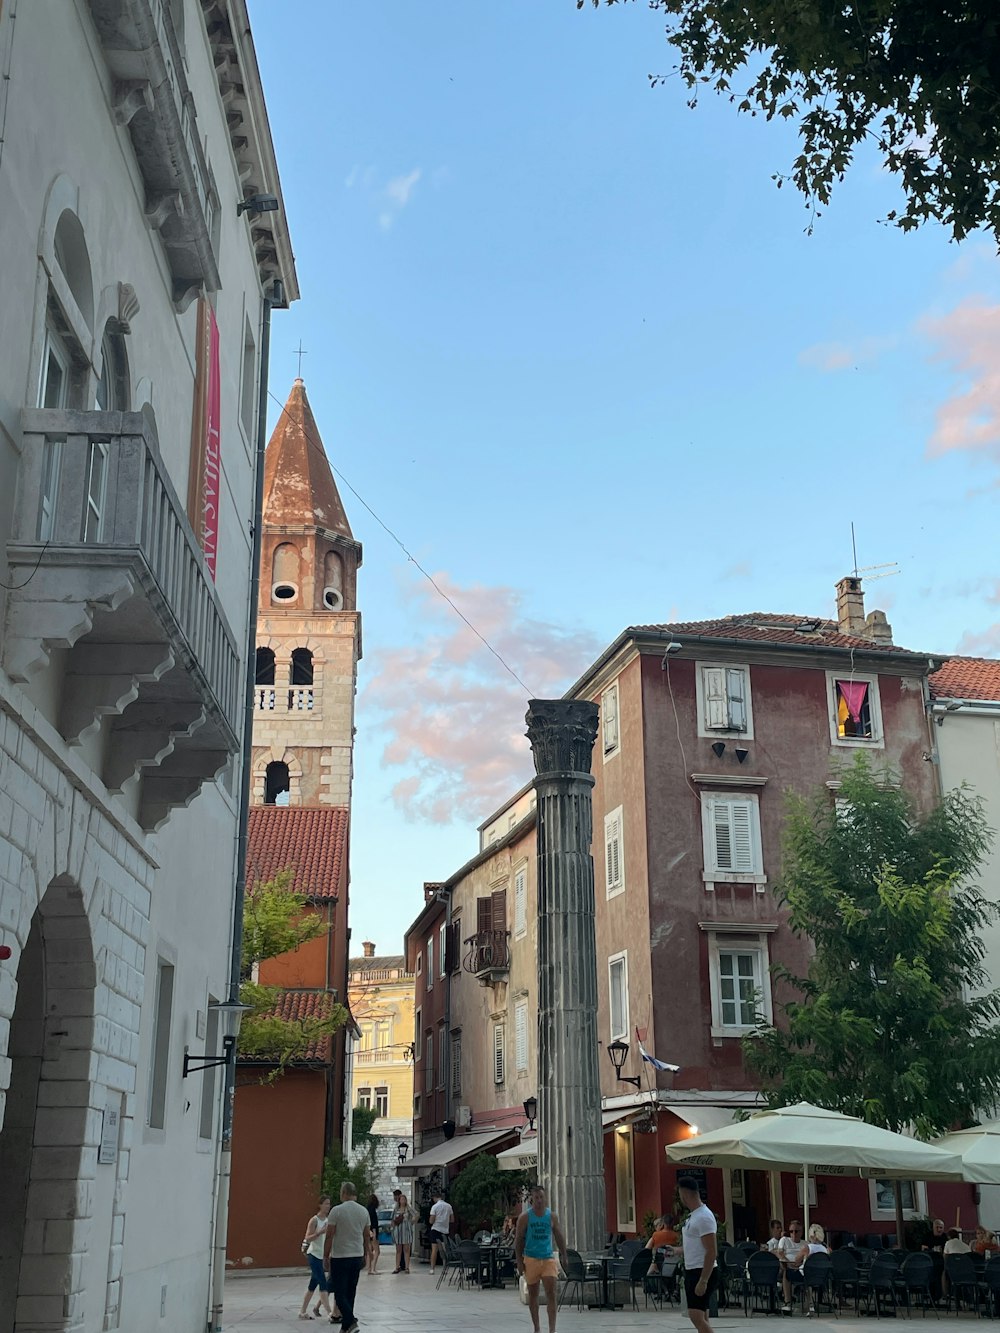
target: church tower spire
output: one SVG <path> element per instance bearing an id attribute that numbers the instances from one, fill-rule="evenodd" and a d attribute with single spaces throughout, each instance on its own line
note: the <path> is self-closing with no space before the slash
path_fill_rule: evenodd
<path id="1" fill-rule="evenodd" d="M 254 732 L 254 801 L 258 804 L 328 805 L 350 807 L 356 676 L 361 653 L 361 627 L 357 604 L 357 573 L 362 557 L 361 546 L 355 541 L 301 377 L 296 379 L 265 453 L 261 577 L 257 645 L 257 705 Z"/>

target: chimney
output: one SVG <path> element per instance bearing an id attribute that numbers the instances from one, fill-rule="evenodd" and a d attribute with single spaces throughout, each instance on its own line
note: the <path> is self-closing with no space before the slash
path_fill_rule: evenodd
<path id="1" fill-rule="evenodd" d="M 370 958 L 374 957 L 375 951 L 375 944 L 371 941 L 364 941 L 362 945 L 363 949 L 364 958 Z"/>
<path id="2" fill-rule="evenodd" d="M 864 596 L 860 576 L 846 576 L 836 584 L 838 628 L 842 634 L 854 636 L 863 636 L 865 631 Z"/>
<path id="3" fill-rule="evenodd" d="M 876 609 L 870 612 L 866 618 L 863 635 L 876 643 L 893 644 L 891 625 L 888 622 L 884 611 Z"/>

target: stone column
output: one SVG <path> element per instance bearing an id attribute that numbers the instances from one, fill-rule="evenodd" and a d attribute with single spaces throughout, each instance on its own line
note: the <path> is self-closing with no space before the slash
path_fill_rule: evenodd
<path id="1" fill-rule="evenodd" d="M 559 1215 L 569 1246 L 582 1251 L 603 1249 L 605 1233 L 605 1201 L 601 1101 L 598 1065 L 594 871 L 590 849 L 592 836 L 591 757 L 598 726 L 598 705 L 584 700 L 530 700 L 526 720 L 537 776 L 538 1000 L 538 1181 L 548 1189 L 553 1210 Z"/>

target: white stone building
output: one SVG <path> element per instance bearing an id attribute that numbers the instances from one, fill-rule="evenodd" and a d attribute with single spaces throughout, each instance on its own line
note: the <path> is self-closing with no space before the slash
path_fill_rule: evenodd
<path id="1" fill-rule="evenodd" d="M 218 1053 L 222 1034 L 214 1003 L 227 997 L 239 796 L 261 342 L 266 294 L 280 307 L 297 297 L 296 280 L 245 0 L 0 0 L 0 242 L 4 277 L 0 324 L 0 1331 L 199 1330 L 214 1324 L 210 1260 L 216 1240 L 222 1070 L 183 1076 L 185 1054 Z M 239 201 L 259 194 L 274 196 L 278 211 L 236 213 Z"/>

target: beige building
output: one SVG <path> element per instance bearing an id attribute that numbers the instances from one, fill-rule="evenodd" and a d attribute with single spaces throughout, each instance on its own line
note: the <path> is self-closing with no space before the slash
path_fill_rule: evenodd
<path id="1" fill-rule="evenodd" d="M 395 1183 L 400 1144 L 405 1144 L 407 1155 L 412 1151 L 414 976 L 406 969 L 404 955 L 376 955 L 374 942 L 364 941 L 362 956 L 350 960 L 349 1008 L 361 1038 L 353 1044 L 350 1059 L 350 1093 L 348 1099 L 351 1111 L 358 1106 L 375 1109 L 379 1115 L 371 1130 L 381 1141 L 377 1160 L 381 1169 L 377 1193 L 386 1195 Z M 347 1136 L 350 1143 L 350 1111 Z"/>

